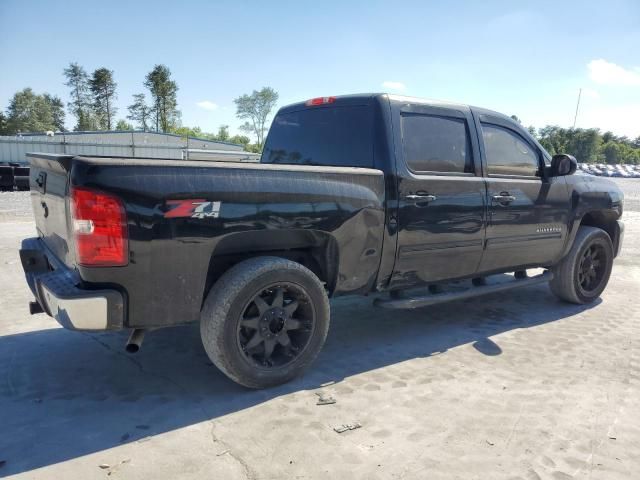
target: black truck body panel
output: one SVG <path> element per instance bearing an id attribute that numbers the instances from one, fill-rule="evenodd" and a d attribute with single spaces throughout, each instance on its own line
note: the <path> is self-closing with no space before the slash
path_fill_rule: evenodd
<path id="1" fill-rule="evenodd" d="M 57 168 L 48 168 L 47 192 L 43 194 L 32 183 L 32 204 L 37 213 L 46 202 L 50 221 L 37 220 L 39 233 L 58 257 L 70 267 L 76 268 L 84 282 L 94 285 L 116 285 L 126 291 L 128 302 L 128 325 L 137 327 L 160 326 L 197 320 L 205 292 L 209 270 L 216 268 L 216 258 L 258 251 L 316 249 L 320 262 L 329 261 L 331 276 L 329 287 L 335 295 L 370 291 L 374 284 L 379 265 L 384 223 L 384 177 L 382 172 L 374 169 L 337 168 L 229 163 L 176 162 L 162 163 L 155 160 L 129 160 L 76 157 L 70 172 L 70 186 L 82 186 L 115 193 L 125 201 L 129 238 L 129 262 L 128 266 L 98 268 L 75 265 L 68 235 L 62 233 L 68 226 L 61 220 L 68 210 L 58 188 Z M 193 198 L 220 201 L 219 218 L 164 218 L 168 201 Z M 32 157 L 34 180 L 46 160 L 41 157 Z M 49 188 L 50 178 L 56 183 Z"/>
<path id="2" fill-rule="evenodd" d="M 579 225 L 586 220 L 606 228 L 618 250 L 622 233 L 618 221 L 622 211 L 622 194 L 614 184 L 592 176 L 547 177 L 545 173 L 550 157 L 529 133 L 509 118 L 487 110 L 454 104 L 378 94 L 337 97 L 332 104 L 311 107 L 301 103 L 282 108 L 279 115 L 315 108 L 364 108 L 370 121 L 370 169 L 342 166 L 184 161 L 145 159 L 29 155 L 31 166 L 30 188 L 39 236 L 61 267 L 77 273 L 78 289 L 118 291 L 124 300 L 122 327 L 149 328 L 197 321 L 206 294 L 224 270 L 245 258 L 258 255 L 280 255 L 306 264 L 324 281 L 331 296 L 400 289 L 530 267 L 550 267 L 567 254 Z M 71 227 L 69 196 L 72 187 L 84 187 L 113 194 L 123 201 L 127 217 L 129 252 L 128 265 L 118 267 L 84 267 L 76 262 Z M 424 115 L 463 123 L 468 139 L 469 169 L 461 173 L 412 171 L 404 151 L 403 118 Z M 482 130 L 484 124 L 497 125 L 511 132 L 539 154 L 541 175 L 490 175 Z M 172 202 L 196 200 L 215 204 L 216 211 L 206 217 L 173 217 L 168 214 Z M 504 204 L 493 198 L 505 194 L 516 198 Z"/>

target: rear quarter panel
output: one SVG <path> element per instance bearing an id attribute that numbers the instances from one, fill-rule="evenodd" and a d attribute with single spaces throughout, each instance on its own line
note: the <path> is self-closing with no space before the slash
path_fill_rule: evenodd
<path id="1" fill-rule="evenodd" d="M 126 267 L 100 268 L 79 268 L 82 279 L 96 285 L 119 284 L 128 294 L 128 325 L 138 327 L 161 326 L 198 320 L 211 260 L 214 255 L 239 253 L 251 250 L 262 250 L 298 247 L 297 243 L 331 241 L 334 246 L 330 260 L 335 262 L 336 276 L 331 286 L 335 295 L 370 290 L 375 280 L 380 260 L 384 222 L 384 177 L 382 172 L 374 169 L 223 163 L 184 162 L 149 160 L 84 158 L 74 160 L 70 184 L 95 188 L 116 194 L 125 201 L 128 219 L 130 260 Z M 198 199 L 220 203 L 219 216 L 215 218 L 166 218 L 167 200 Z"/>

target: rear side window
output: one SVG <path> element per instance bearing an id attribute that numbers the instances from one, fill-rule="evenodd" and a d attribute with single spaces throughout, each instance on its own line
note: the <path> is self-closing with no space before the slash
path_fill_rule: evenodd
<path id="1" fill-rule="evenodd" d="M 371 168 L 373 164 L 372 125 L 372 117 L 368 106 L 347 106 L 343 107 L 320 107 L 278 114 L 272 124 L 260 163 L 364 167 Z"/>
<path id="2" fill-rule="evenodd" d="M 539 154 L 537 150 L 516 133 L 501 127 L 487 124 L 482 124 L 482 133 L 485 149 L 488 174 L 502 175 L 535 176 L 539 170 Z"/>
<path id="3" fill-rule="evenodd" d="M 402 132 L 404 156 L 406 162 L 411 171 L 424 172 L 473 173 L 474 171 L 469 138 L 466 123 L 463 119 L 448 117 L 412 114 L 402 116 Z"/>

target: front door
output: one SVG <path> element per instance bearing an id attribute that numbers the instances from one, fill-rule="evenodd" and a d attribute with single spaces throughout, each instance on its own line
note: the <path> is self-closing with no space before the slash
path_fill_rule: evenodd
<path id="1" fill-rule="evenodd" d="M 544 178 L 543 172 L 544 161 L 542 152 L 529 136 L 505 119 L 482 115 L 478 121 L 487 177 L 487 202 L 489 209 L 486 237 L 486 248 L 480 268 L 483 273 L 507 268 L 551 264 L 562 251 L 566 238 L 569 207 L 569 198 L 564 177 Z"/>
<path id="2" fill-rule="evenodd" d="M 415 105 L 405 105 L 395 117 L 398 193 L 398 246 L 391 288 L 399 288 L 471 275 L 477 271 L 482 255 L 485 230 L 486 190 L 480 167 L 478 142 L 476 136 L 469 133 L 474 130 L 470 111 L 464 109 Z"/>

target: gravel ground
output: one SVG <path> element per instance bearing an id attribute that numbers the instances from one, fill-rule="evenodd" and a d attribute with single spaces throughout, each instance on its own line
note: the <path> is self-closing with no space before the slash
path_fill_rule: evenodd
<path id="1" fill-rule="evenodd" d="M 318 361 L 303 379 L 268 391 L 247 391 L 230 382 L 209 363 L 194 326 L 151 332 L 136 357 L 124 354 L 125 333 L 87 334 L 65 331 L 44 315 L 28 316 L 27 303 L 30 298 L 16 254 L 21 239 L 34 234 L 27 193 L 0 193 L 0 474 L 20 478 L 238 478 L 259 479 L 292 478 L 524 479 L 635 479 L 640 468 L 640 305 L 635 297 L 640 291 L 640 180 L 614 179 L 626 191 L 625 218 L 627 229 L 622 255 L 617 259 L 610 285 L 597 304 L 585 308 L 561 303 L 542 286 L 414 311 L 392 313 L 371 307 L 371 298 L 344 298 L 332 302 L 332 326 L 327 343 Z M 332 428 L 358 422 L 362 427 L 338 435 Z M 318 394 L 334 397 L 336 404 L 317 406 Z"/>

